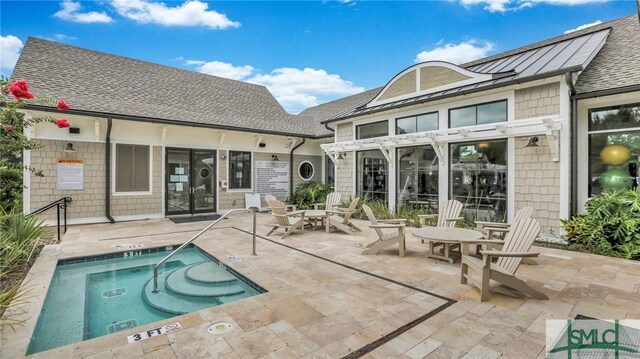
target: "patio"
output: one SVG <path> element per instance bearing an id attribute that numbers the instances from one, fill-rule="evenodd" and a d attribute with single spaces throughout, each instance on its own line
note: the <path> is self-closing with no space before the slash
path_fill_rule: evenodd
<path id="1" fill-rule="evenodd" d="M 532 250 L 542 252 L 535 264 L 522 264 L 517 276 L 547 294 L 551 300 L 543 301 L 509 297 L 493 292 L 489 302 L 480 303 L 478 289 L 460 283 L 459 261 L 453 264 L 427 258 L 425 245 L 412 235 L 408 234 L 405 258 L 398 257 L 397 246 L 369 256 L 361 255 L 364 246 L 377 237 L 364 220 L 355 222 L 364 232 L 354 235 L 307 230 L 282 240 L 276 235 L 257 239 L 257 256 L 251 256 L 251 236 L 241 230 L 252 228 L 250 216 L 238 215 L 223 222 L 223 226 L 206 233 L 194 243 L 268 290 L 265 294 L 169 319 L 161 324 L 181 322 L 182 330 L 127 345 L 127 335 L 156 327 L 152 324 L 39 353 L 32 357 L 117 358 L 213 358 L 337 358 L 362 356 L 376 358 L 449 358 L 544 357 L 545 319 L 572 318 L 579 314 L 602 319 L 640 318 L 640 263 L 612 258 L 538 247 Z M 45 249 L 27 277 L 33 290 L 27 323 L 14 331 L 4 327 L 2 334 L 2 354 L 6 357 L 20 357 L 25 351 L 57 260 L 123 250 L 119 245 L 144 244 L 146 248 L 182 243 L 209 223 L 203 222 L 177 225 L 166 219 L 71 227 L 60 244 Z M 233 331 L 221 336 L 213 336 L 206 331 L 209 324 L 223 319 L 235 324 Z M 258 235 L 268 232 L 271 217 L 260 214 L 258 218 Z M 239 260 L 231 261 L 228 256 L 236 256 Z"/>

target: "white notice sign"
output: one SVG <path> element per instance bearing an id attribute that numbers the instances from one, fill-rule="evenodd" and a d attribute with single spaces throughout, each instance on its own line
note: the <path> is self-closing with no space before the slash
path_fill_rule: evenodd
<path id="1" fill-rule="evenodd" d="M 256 193 L 261 194 L 270 194 L 277 197 L 285 197 L 289 196 L 289 162 L 279 161 L 256 161 Z"/>
<path id="2" fill-rule="evenodd" d="M 152 329 L 145 332 L 138 333 L 127 337 L 128 343 L 132 343 L 146 339 L 155 336 L 172 332 L 177 330 L 182 329 L 180 323 L 174 323 L 161 327 Z"/>
<path id="3" fill-rule="evenodd" d="M 57 173 L 58 176 L 57 185 L 58 190 L 83 190 L 83 168 L 84 164 L 82 159 L 70 158 L 58 158 Z"/>

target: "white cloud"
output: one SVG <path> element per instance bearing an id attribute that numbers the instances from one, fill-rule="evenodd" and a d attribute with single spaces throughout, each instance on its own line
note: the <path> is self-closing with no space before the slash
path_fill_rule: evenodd
<path id="1" fill-rule="evenodd" d="M 0 56 L 0 68 L 12 70 L 15 65 L 20 54 L 20 51 L 23 46 L 23 42 L 18 38 L 12 35 L 4 36 L 0 36 L 0 52 L 3 56 Z"/>
<path id="2" fill-rule="evenodd" d="M 109 23 L 114 22 L 112 18 L 104 12 L 100 12 L 92 11 L 83 13 L 81 12 L 82 8 L 81 4 L 78 2 L 74 2 L 70 0 L 64 0 L 61 4 L 62 9 L 55 13 L 54 16 L 64 20 L 80 23 Z"/>
<path id="3" fill-rule="evenodd" d="M 459 0 L 462 5 L 466 7 L 477 5 L 484 5 L 483 8 L 491 12 L 498 12 L 503 13 L 508 11 L 512 11 L 535 6 L 537 4 L 543 4 L 567 6 L 606 2 L 610 0 Z"/>
<path id="4" fill-rule="evenodd" d="M 503 12 L 507 11 L 507 5 L 509 5 L 512 0 L 460 0 L 463 5 L 466 6 L 480 5 L 484 5 L 484 9 L 485 9 L 491 12 Z"/>
<path id="5" fill-rule="evenodd" d="M 580 30 L 593 26 L 603 23 L 599 20 L 594 21 L 594 22 L 581 25 L 575 28 L 565 31 L 564 34 L 566 34 Z"/>
<path id="6" fill-rule="evenodd" d="M 196 70 L 202 73 L 236 80 L 240 80 L 252 74 L 255 69 L 251 66 L 246 65 L 244 66 L 235 66 L 229 63 L 227 63 L 216 61 L 207 62 L 198 60 L 187 60 L 184 62 L 188 65 L 192 65 L 197 66 Z"/>
<path id="7" fill-rule="evenodd" d="M 58 34 L 54 34 L 51 36 L 42 36 L 43 39 L 54 41 L 63 42 L 68 41 L 66 42 L 78 40 L 76 39 L 78 38 L 71 36 L 69 36 L 64 34 L 56 33 Z"/>
<path id="8" fill-rule="evenodd" d="M 276 98 L 289 112 L 296 113 L 308 107 L 340 97 L 355 94 L 364 91 L 364 88 L 355 85 L 351 82 L 343 79 L 338 74 L 330 74 L 322 69 L 305 68 L 301 70 L 297 68 L 278 68 L 267 74 L 257 75 L 247 80 L 250 82 L 266 86 Z"/>
<path id="9" fill-rule="evenodd" d="M 248 65 L 240 66 L 217 61 L 185 60 L 185 64 L 194 67 L 197 71 L 208 74 L 257 84 L 265 86 L 289 113 L 298 113 L 306 108 L 344 96 L 355 94 L 364 91 L 363 87 L 355 86 L 352 82 L 342 79 L 338 74 L 330 74 L 321 69 L 306 68 L 302 69 L 294 68 L 278 68 L 265 75 L 256 71 L 254 67 Z"/>
<path id="10" fill-rule="evenodd" d="M 189 0 L 176 7 L 169 7 L 164 3 L 145 0 L 113 0 L 111 4 L 119 14 L 139 23 L 151 23 L 166 26 L 203 26 L 215 29 L 223 29 L 240 26 L 239 22 L 232 21 L 224 15 L 213 10 L 208 10 L 208 4 L 197 0 Z"/>
<path id="11" fill-rule="evenodd" d="M 487 41 L 469 40 L 457 44 L 449 43 L 443 45 L 441 41 L 436 44 L 437 46 L 430 50 L 423 51 L 417 54 L 417 55 L 413 62 L 436 61 L 434 60 L 452 62 L 450 63 L 459 64 L 485 57 L 495 48 L 494 44 Z"/>

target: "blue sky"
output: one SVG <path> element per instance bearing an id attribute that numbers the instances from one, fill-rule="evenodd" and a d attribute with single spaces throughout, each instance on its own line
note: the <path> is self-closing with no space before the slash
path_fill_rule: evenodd
<path id="1" fill-rule="evenodd" d="M 403 69 L 419 61 L 440 59 L 460 63 L 500 52 L 558 35 L 575 28 L 636 13 L 636 2 L 631 0 L 462 0 L 392 2 L 347 0 L 318 2 L 312 1 L 223 1 L 205 2 L 197 0 L 163 1 L 148 0 L 48 1 L 2 1 L 0 5 L 0 73 L 9 76 L 27 36 L 34 36 L 114 54 L 265 85 L 289 112 L 296 113 L 307 107 L 382 85 Z"/>

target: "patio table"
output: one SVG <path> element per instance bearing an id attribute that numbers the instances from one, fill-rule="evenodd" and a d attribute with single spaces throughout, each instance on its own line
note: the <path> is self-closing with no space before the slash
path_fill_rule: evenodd
<path id="1" fill-rule="evenodd" d="M 454 263 L 454 259 L 450 257 L 451 249 L 458 247 L 461 245 L 460 241 L 469 240 L 476 240 L 484 238 L 482 233 L 477 231 L 468 229 L 451 227 L 431 227 L 427 226 L 411 231 L 415 236 L 426 240 L 429 245 L 429 251 L 427 254 L 428 257 L 447 261 L 450 263 Z M 444 249 L 443 255 L 434 252 L 434 247 L 438 245 L 443 245 Z"/>
<path id="2" fill-rule="evenodd" d="M 308 210 L 306 211 L 305 212 L 305 220 L 307 220 L 311 226 L 312 229 L 315 230 L 319 228 L 324 227 L 325 223 L 326 215 L 326 211 L 324 210 Z M 318 222 L 320 222 L 320 226 L 319 227 Z"/>

